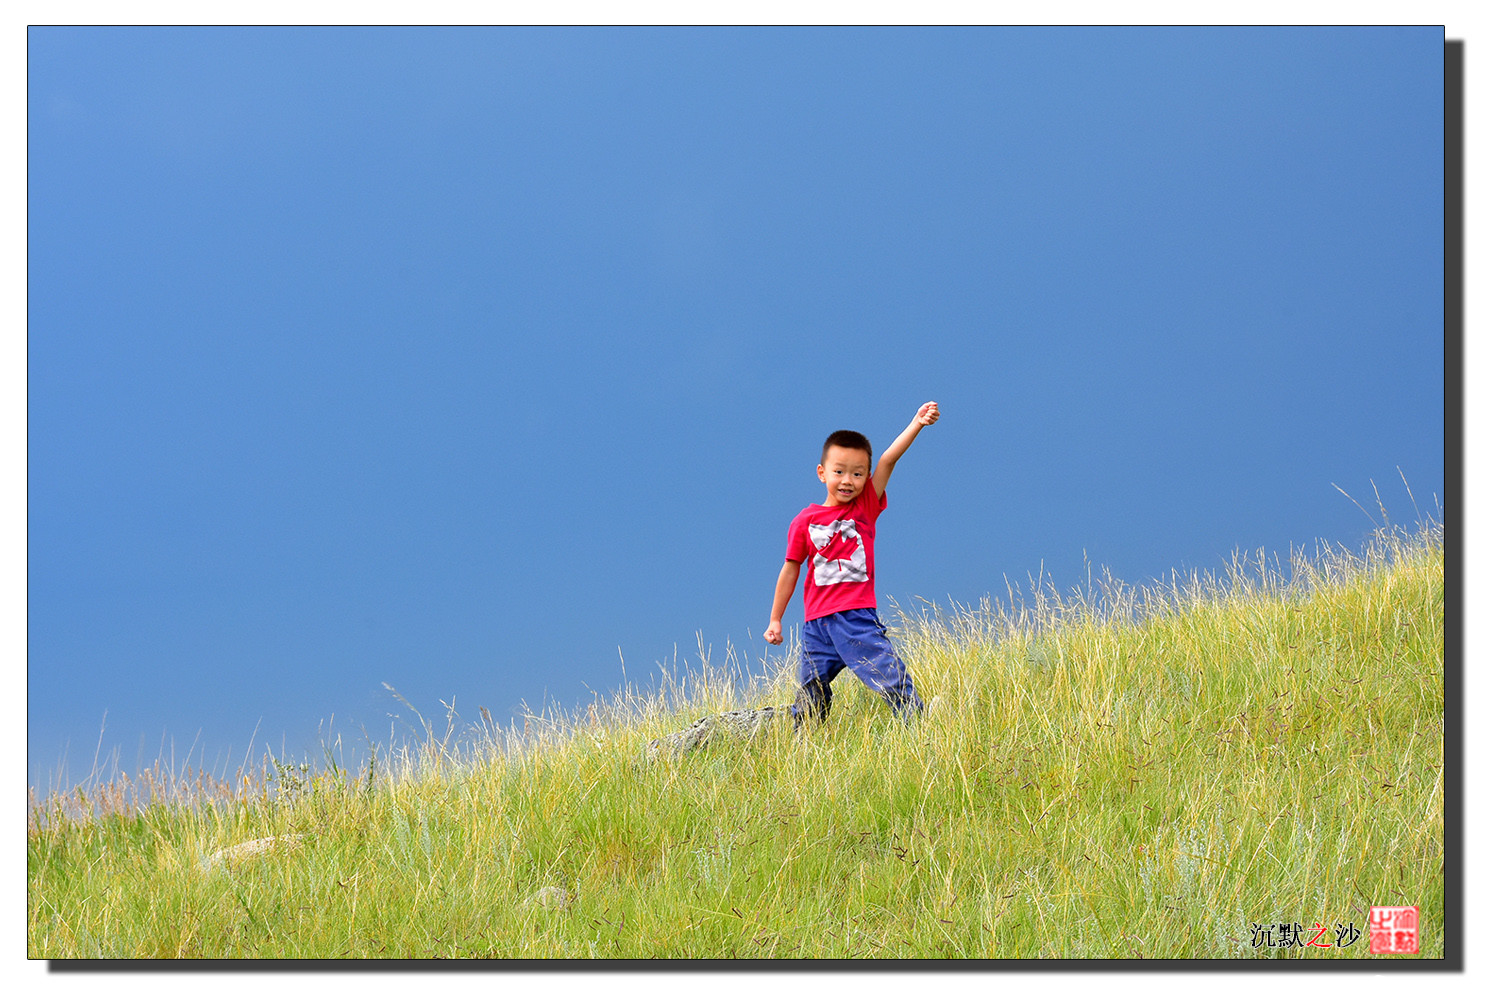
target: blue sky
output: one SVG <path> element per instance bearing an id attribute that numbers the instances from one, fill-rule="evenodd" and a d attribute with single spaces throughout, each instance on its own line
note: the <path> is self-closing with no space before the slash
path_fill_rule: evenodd
<path id="1" fill-rule="evenodd" d="M 970 604 L 1045 569 L 1065 590 L 1097 567 L 1138 582 L 1249 550 L 1361 543 L 1372 524 L 1332 483 L 1374 511 L 1373 481 L 1396 522 L 1426 516 L 1443 504 L 1442 28 L 731 30 L 31 29 L 27 38 L 27 780 L 86 772 L 101 731 L 128 767 L 168 742 L 239 761 L 249 742 L 310 751 L 322 720 L 347 733 L 389 731 L 390 684 L 428 715 L 585 700 L 628 679 L 648 685 L 661 661 L 696 662 L 697 637 L 756 662 L 790 517 L 823 494 L 813 472 L 824 435 L 853 426 L 884 447 L 928 398 L 944 411 L 897 467 L 880 530 L 878 592 Z"/>

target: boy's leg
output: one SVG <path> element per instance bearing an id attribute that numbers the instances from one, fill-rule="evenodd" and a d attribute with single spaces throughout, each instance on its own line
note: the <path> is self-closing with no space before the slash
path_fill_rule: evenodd
<path id="1" fill-rule="evenodd" d="M 799 692 L 792 713 L 795 726 L 800 727 L 805 718 L 820 724 L 827 718 L 832 696 L 831 681 L 844 667 L 827 629 L 829 617 L 807 621 L 803 626 L 801 650 L 798 673 Z"/>
<path id="2" fill-rule="evenodd" d="M 831 630 L 835 647 L 841 659 L 860 680 L 883 697 L 898 718 L 909 721 L 922 712 L 925 708 L 904 663 L 896 653 L 887 635 L 886 628 L 872 609 L 859 609 L 827 617 L 831 620 L 839 620 Z"/>

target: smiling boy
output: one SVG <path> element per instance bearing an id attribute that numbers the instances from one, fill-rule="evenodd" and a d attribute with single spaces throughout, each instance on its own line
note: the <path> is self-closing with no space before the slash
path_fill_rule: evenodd
<path id="1" fill-rule="evenodd" d="M 884 698 L 898 717 L 908 721 L 924 709 L 905 665 L 896 654 L 876 613 L 873 546 L 876 520 L 887 506 L 886 487 L 896 463 L 923 429 L 939 419 L 938 405 L 928 402 L 875 464 L 869 439 L 855 431 L 837 430 L 826 439 L 817 475 L 828 491 L 824 503 L 810 505 L 794 518 L 789 529 L 786 559 L 777 581 L 766 641 L 774 646 L 783 643 L 782 618 L 796 586 L 803 561 L 811 563 L 804 591 L 805 620 L 798 673 L 799 693 L 793 713 L 798 723 L 810 712 L 819 722 L 827 717 L 832 696 L 831 682 L 845 667 Z"/>

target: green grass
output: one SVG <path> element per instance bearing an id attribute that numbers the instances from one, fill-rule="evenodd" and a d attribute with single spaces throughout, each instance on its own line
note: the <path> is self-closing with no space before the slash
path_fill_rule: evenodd
<path id="1" fill-rule="evenodd" d="M 1252 946 L 1251 925 L 1302 924 L 1365 929 L 1371 904 L 1419 904 L 1423 958 L 1443 956 L 1443 550 L 1440 524 L 1413 533 L 1379 532 L 1367 552 L 1234 561 L 1221 575 L 1187 575 L 1141 590 L 1096 580 L 1069 598 L 1041 588 L 1021 602 L 899 612 L 892 631 L 932 711 L 907 728 L 847 674 L 837 682 L 830 723 L 804 735 L 783 728 L 751 743 L 721 744 L 670 762 L 646 762 L 644 743 L 707 712 L 746 704 L 733 659 L 648 695 L 627 690 L 571 719 L 548 719 L 522 748 L 485 731 L 462 745 L 449 733 L 364 769 L 303 771 L 271 760 L 258 776 L 222 781 L 158 774 L 32 804 L 28 841 L 28 952 L 31 957 L 1199 958 L 1369 959 L 1367 936 L 1342 949 Z M 211 862 L 217 849 L 277 834 L 305 836 L 236 863 Z M 791 701 L 788 661 L 773 666 L 752 703 Z"/>

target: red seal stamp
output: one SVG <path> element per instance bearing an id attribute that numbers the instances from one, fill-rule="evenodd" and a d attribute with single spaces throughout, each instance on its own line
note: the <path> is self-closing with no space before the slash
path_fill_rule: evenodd
<path id="1" fill-rule="evenodd" d="M 1416 954 L 1419 950 L 1419 908 L 1415 906 L 1372 906 L 1370 911 L 1369 928 L 1369 948 L 1371 954 Z"/>

